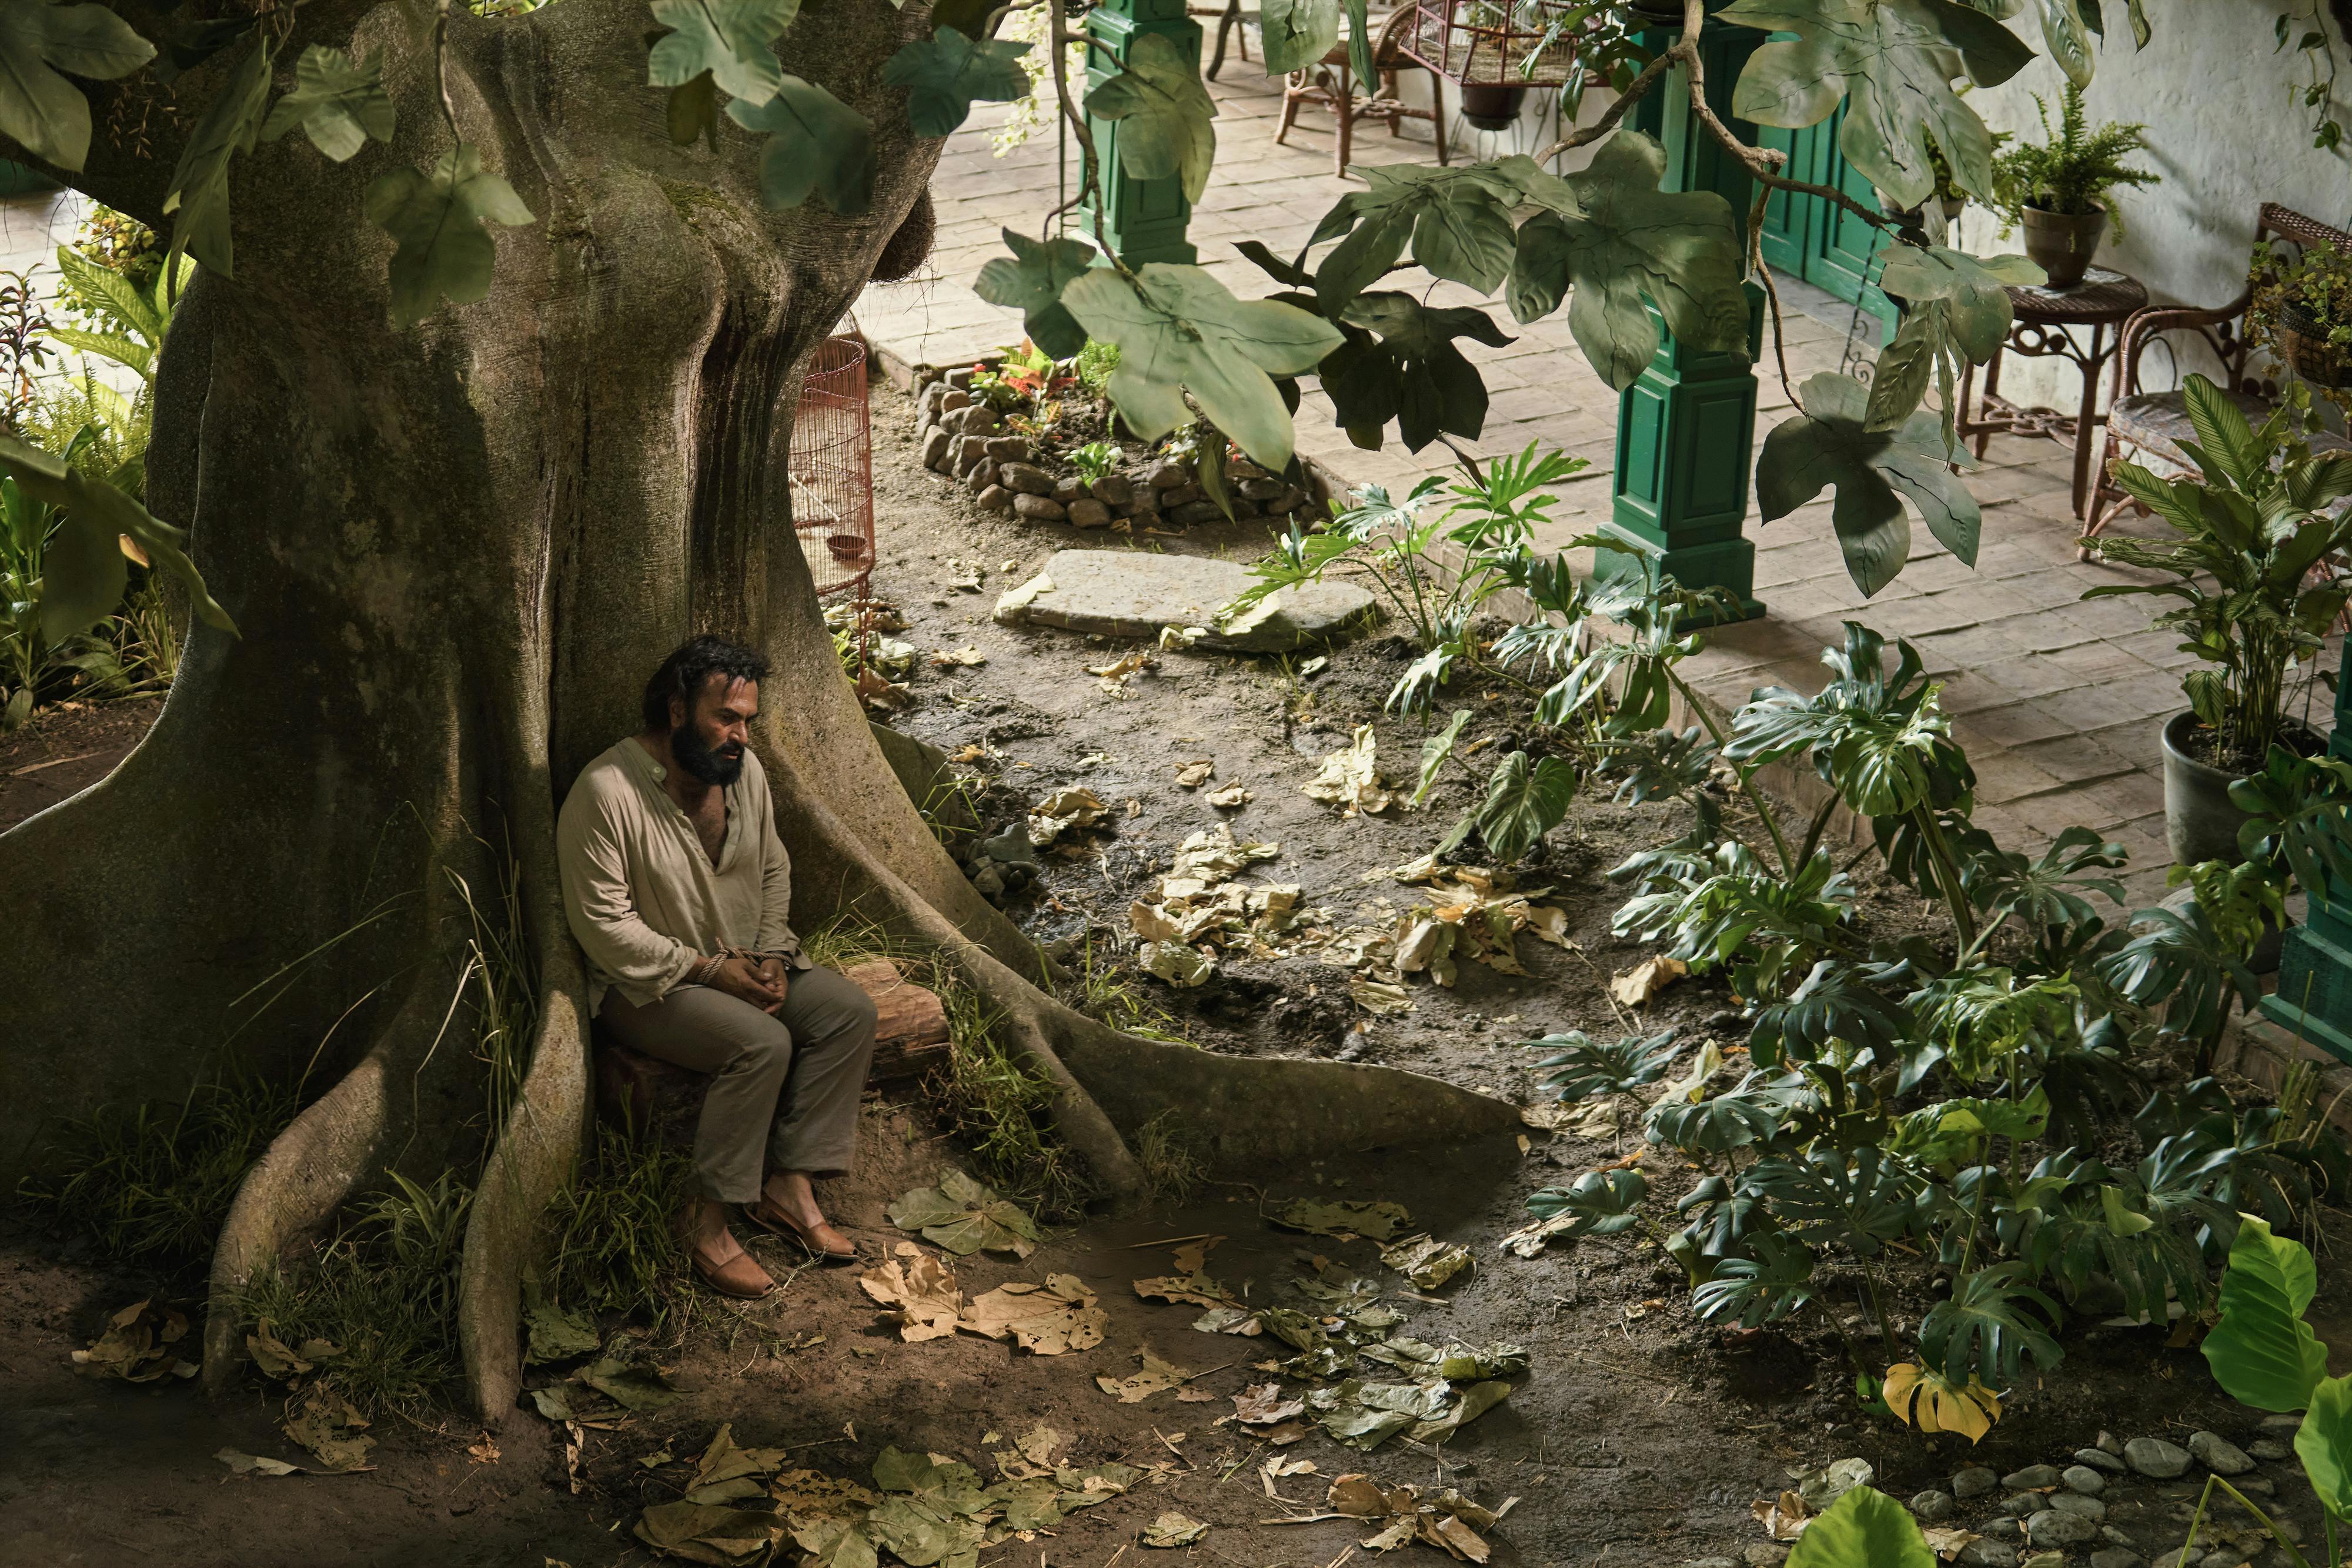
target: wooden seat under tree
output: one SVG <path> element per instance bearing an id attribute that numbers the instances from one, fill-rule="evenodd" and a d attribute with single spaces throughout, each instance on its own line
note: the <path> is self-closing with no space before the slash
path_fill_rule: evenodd
<path id="1" fill-rule="evenodd" d="M 2253 293 L 2251 281 L 2233 301 L 2215 308 L 2151 306 L 2134 314 L 2124 324 L 2112 373 L 2105 443 L 2086 522 L 2085 538 L 2100 535 L 2125 509 L 2144 510 L 2115 480 L 2116 464 L 2131 461 L 2170 481 L 2190 476 L 2199 471 L 2181 444 L 2195 438 L 2179 382 L 2190 371 L 2202 370 L 2259 425 L 2275 407 L 2276 381 L 2256 373 L 2243 320 Z M 2352 235 L 2295 211 L 2265 202 L 2259 212 L 2256 239 L 2329 246 L 2352 255 Z M 2147 351 L 2160 343 L 2167 349 L 2174 388 L 2154 391 L 2142 383 Z M 2311 439 L 2315 450 L 2352 450 L 2352 443 L 2323 431 Z M 2185 361 L 2180 350 L 2200 345 L 2218 367 Z"/>
<path id="2" fill-rule="evenodd" d="M 906 979 L 889 958 L 873 958 L 845 968 L 842 975 L 863 988 L 877 1005 L 877 1021 L 871 1083 L 918 1081 L 949 1058 L 950 1029 L 941 999 L 933 992 Z M 689 1138 L 709 1076 L 643 1054 L 618 1043 L 599 1025 L 591 1027 L 599 1113 L 610 1124 L 627 1128 L 682 1129 Z"/>
<path id="3" fill-rule="evenodd" d="M 1379 80 L 1369 97 L 1357 95 L 1349 42 L 1343 25 L 1342 37 L 1316 65 L 1289 72 L 1286 78 L 1283 107 L 1274 141 L 1282 145 L 1303 103 L 1328 109 L 1336 119 L 1335 169 L 1343 177 L 1350 159 L 1354 121 L 1364 119 L 1386 121 L 1391 137 L 1400 136 L 1402 120 L 1415 120 L 1432 123 L 1439 165 L 1448 164 L 1449 151 L 1437 105 L 1443 102 L 1433 70 L 1433 108 L 1408 107 L 1399 97 L 1399 72 L 1407 68 L 1428 69 L 1404 51 L 1403 43 L 1418 14 L 1412 5 L 1405 5 L 1369 23 L 1375 29 L 1372 59 Z"/>

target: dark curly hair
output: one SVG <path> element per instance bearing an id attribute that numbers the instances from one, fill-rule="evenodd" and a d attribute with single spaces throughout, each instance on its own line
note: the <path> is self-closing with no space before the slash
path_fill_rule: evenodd
<path id="1" fill-rule="evenodd" d="M 757 653 L 711 634 L 693 636 L 668 655 L 648 681 L 643 695 L 642 715 L 647 732 L 668 733 L 672 727 L 669 718 L 671 698 L 679 698 L 690 717 L 698 695 L 713 674 L 758 684 L 769 674 L 768 661 Z"/>

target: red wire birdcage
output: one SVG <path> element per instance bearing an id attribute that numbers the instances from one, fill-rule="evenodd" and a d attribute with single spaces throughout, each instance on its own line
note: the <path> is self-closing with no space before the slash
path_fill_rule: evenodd
<path id="1" fill-rule="evenodd" d="M 820 599 L 849 592 L 864 598 L 875 561 L 869 407 L 866 390 L 866 349 L 852 318 L 846 332 L 829 338 L 816 350 L 806 376 L 793 425 L 789 462 L 792 516 Z"/>
<path id="2" fill-rule="evenodd" d="M 1559 85 L 1569 78 L 1575 56 L 1574 6 L 1566 0 L 1417 0 L 1416 15 L 1401 40 L 1404 52 L 1439 74 L 1465 86 L 1486 85 L 1511 88 Z"/>

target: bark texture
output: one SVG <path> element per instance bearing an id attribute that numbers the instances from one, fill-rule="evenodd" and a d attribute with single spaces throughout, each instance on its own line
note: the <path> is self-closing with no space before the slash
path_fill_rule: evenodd
<path id="1" fill-rule="evenodd" d="M 756 193 L 757 140 L 727 124 L 717 152 L 667 141 L 662 93 L 646 88 L 642 0 L 567 0 L 525 18 L 451 21 L 450 95 L 458 129 L 533 209 L 535 225 L 499 232 L 493 296 L 402 331 L 388 323 L 385 238 L 361 212 L 369 180 L 448 146 L 430 53 L 390 5 L 365 13 L 353 47 L 384 51 L 401 131 L 337 168 L 294 135 L 237 163 L 235 279 L 198 277 L 161 366 L 149 502 L 158 516 L 192 528 L 196 558 L 244 635 L 198 630 L 154 730 L 109 779 L 0 837 L 0 882 L 25 922 L 0 951 L 0 1182 L 26 1170 L 73 1117 L 99 1104 L 173 1094 L 226 1066 L 306 1080 L 319 1093 L 248 1176 L 219 1241 L 205 1376 L 227 1387 L 242 1337 L 234 1301 L 249 1279 L 389 1171 L 481 1170 L 461 1273 L 461 1333 L 473 1402 L 495 1421 L 517 1397 L 519 1281 L 540 1213 L 572 1168 L 588 1110 L 583 978 L 559 904 L 551 843 L 556 800 L 579 767 L 634 723 L 643 676 L 686 633 L 708 629 L 761 647 L 775 664 L 758 737 L 796 869 L 795 919 L 805 925 L 851 909 L 928 945 L 1006 1017 L 1009 1038 L 1064 1086 L 1059 1128 L 1114 1191 L 1138 1180 L 1122 1134 L 1174 1104 L 1234 1163 L 1502 1127 L 1509 1107 L 1404 1073 L 1330 1064 L 1239 1061 L 1119 1037 L 1036 990 L 1038 954 L 937 846 L 843 682 L 790 521 L 785 462 L 798 379 L 917 202 L 940 144 L 914 138 L 879 67 L 922 23 L 923 6 L 832 7 L 786 35 L 785 68 L 824 85 L 876 122 L 882 172 L 872 214 L 770 213 Z M 500 1115 L 453 1016 L 471 929 L 460 887 L 494 888 L 506 854 L 519 864 L 539 1016 L 520 1095 Z M 78 185 L 161 224 L 153 166 L 99 155 Z M 296 16 L 310 37 L 347 45 L 355 10 L 320 0 Z M 182 102 L 207 102 L 226 65 L 183 80 Z"/>

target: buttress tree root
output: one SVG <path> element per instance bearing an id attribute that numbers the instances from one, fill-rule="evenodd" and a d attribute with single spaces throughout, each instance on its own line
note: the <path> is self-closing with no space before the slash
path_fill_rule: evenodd
<path id="1" fill-rule="evenodd" d="M 1408 1073 L 1329 1063 L 1238 1061 L 1118 1035 L 1037 989 L 1040 956 L 940 850 L 874 740 L 840 670 L 790 522 L 789 427 L 802 371 L 916 207 L 940 144 L 915 137 L 880 65 L 924 24 L 925 7 L 855 6 L 786 35 L 784 68 L 823 84 L 874 121 L 880 164 L 873 209 L 861 217 L 762 206 L 753 139 L 725 125 L 717 150 L 669 142 L 661 92 L 646 88 L 642 0 L 565 0 L 523 17 L 449 16 L 449 112 L 537 217 L 499 231 L 492 295 L 403 330 L 389 325 L 385 238 L 362 215 L 366 183 L 397 162 L 427 163 L 450 142 L 430 55 L 393 6 L 316 0 L 294 15 L 285 61 L 307 40 L 383 54 L 400 133 L 338 167 L 292 136 L 235 164 L 236 277 L 197 277 L 161 360 L 148 500 L 157 516 L 192 528 L 195 557 L 243 636 L 197 630 L 155 728 L 108 779 L 0 837 L 0 883 L 23 917 L 0 953 L 0 1180 L 30 1169 L 72 1118 L 103 1103 L 178 1095 L 201 1076 L 233 1070 L 325 1085 L 249 1173 L 221 1235 L 212 1279 L 205 1378 L 218 1389 L 236 1375 L 239 1293 L 389 1173 L 478 1172 L 461 1269 L 460 1335 L 471 1399 L 493 1421 L 517 1398 L 519 1288 L 543 1209 L 574 1168 L 588 1118 L 584 977 L 561 914 L 551 842 L 557 800 L 581 765 L 634 724 L 643 675 L 689 632 L 713 630 L 763 648 L 773 664 L 758 737 L 796 865 L 796 917 L 806 925 L 850 909 L 923 945 L 1004 1019 L 1002 1038 L 1059 1085 L 1058 1129 L 1114 1192 L 1138 1184 L 1128 1135 L 1171 1106 L 1231 1165 L 1505 1127 L 1511 1108 Z M 538 1008 L 528 1062 L 510 1104 L 486 1103 L 484 1066 L 451 1031 L 471 925 L 457 887 L 495 888 L 511 854 Z M 189 118 L 145 77 L 93 91 L 100 125 L 142 127 L 139 156 L 105 134 L 71 184 L 154 225 Z M 209 102 L 224 66 L 183 78 L 180 104 Z M 257 1018 L 247 992 L 307 953 Z"/>

